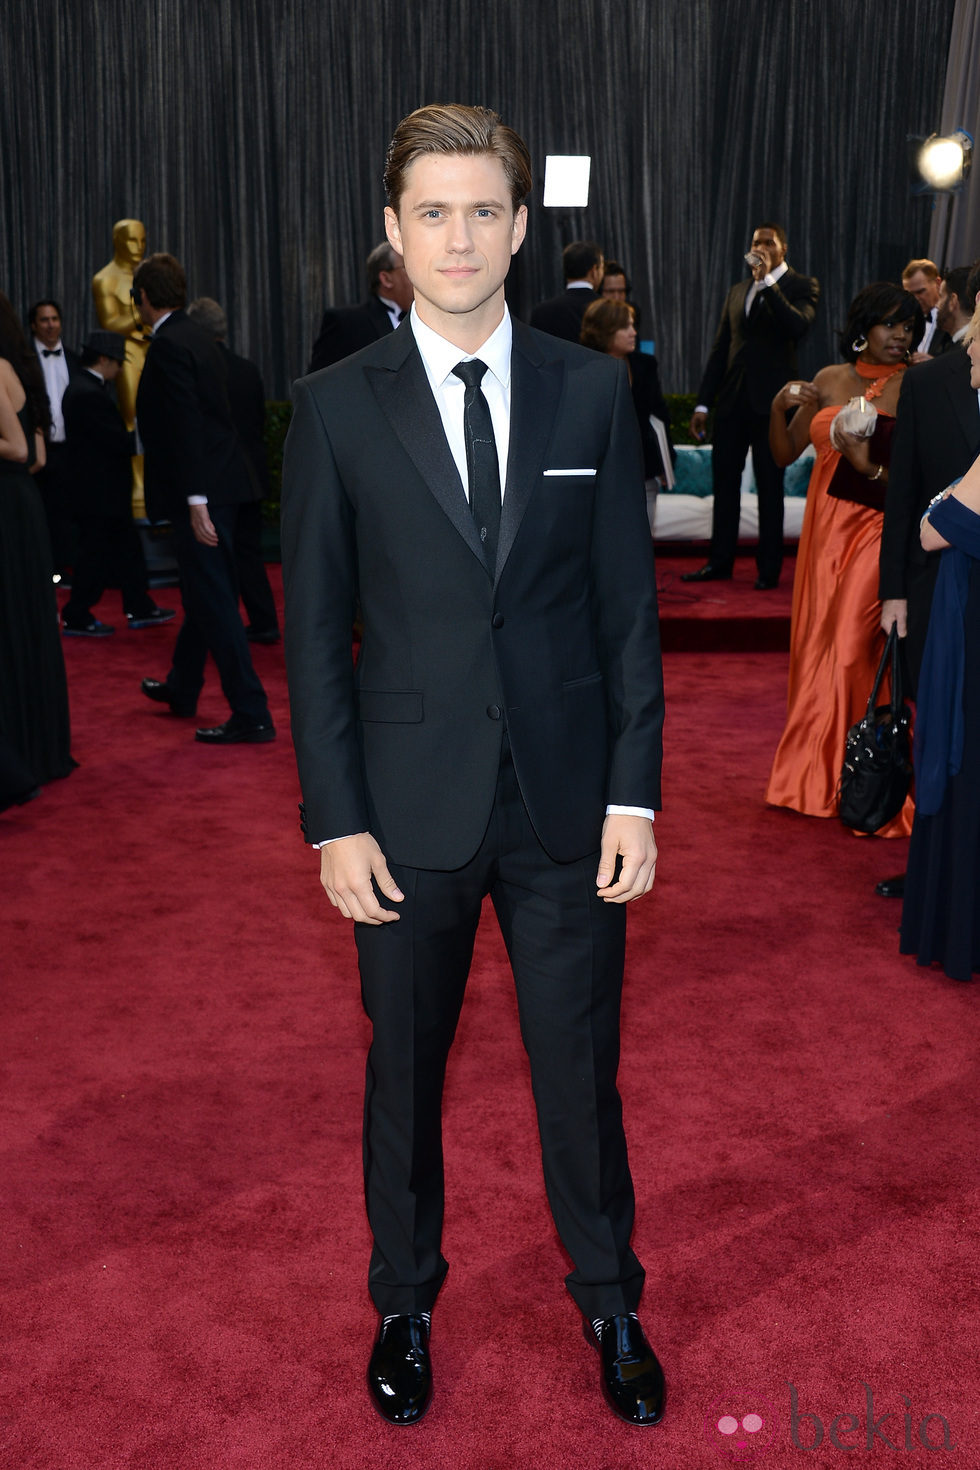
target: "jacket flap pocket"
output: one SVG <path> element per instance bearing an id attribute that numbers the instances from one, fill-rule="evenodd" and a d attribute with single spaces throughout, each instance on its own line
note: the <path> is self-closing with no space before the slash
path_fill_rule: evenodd
<path id="1" fill-rule="evenodd" d="M 421 722 L 423 717 L 423 699 L 421 691 L 387 691 L 367 690 L 362 688 L 358 694 L 359 717 L 362 721 L 377 722 L 410 723 Z"/>

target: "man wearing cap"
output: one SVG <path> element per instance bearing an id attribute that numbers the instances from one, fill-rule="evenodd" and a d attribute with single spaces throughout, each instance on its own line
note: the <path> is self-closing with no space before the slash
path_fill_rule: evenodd
<path id="1" fill-rule="evenodd" d="M 118 333 L 99 329 L 91 332 L 82 349 L 80 371 L 71 377 L 62 400 L 66 447 L 73 488 L 73 511 L 79 527 L 79 548 L 73 573 L 71 596 L 63 611 L 63 629 L 67 636 L 107 637 L 115 630 L 95 617 L 92 610 L 108 585 L 119 585 L 128 627 L 139 629 L 167 622 L 175 616 L 174 610 L 158 607 L 149 595 L 145 555 L 131 513 L 131 462 L 133 436 L 126 428 L 107 386 L 118 377 L 125 355 L 125 340 Z"/>

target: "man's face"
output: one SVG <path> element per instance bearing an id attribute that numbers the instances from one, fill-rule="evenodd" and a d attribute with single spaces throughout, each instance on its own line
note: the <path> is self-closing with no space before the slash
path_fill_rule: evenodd
<path id="1" fill-rule="evenodd" d="M 771 228 L 759 227 L 753 234 L 750 249 L 755 252 L 768 258 L 768 267 L 770 271 L 776 268 L 783 262 L 786 252 L 785 247 Z"/>
<path id="2" fill-rule="evenodd" d="M 62 326 L 60 317 L 56 309 L 51 305 L 43 305 L 38 309 L 33 328 L 34 334 L 44 347 L 50 349 L 57 347 L 61 337 Z"/>
<path id="3" fill-rule="evenodd" d="M 928 314 L 938 304 L 942 282 L 938 277 L 934 278 L 927 276 L 922 270 L 918 270 L 903 280 L 903 287 L 916 298 L 924 314 Z"/>
<path id="4" fill-rule="evenodd" d="M 511 260 L 523 241 L 526 227 L 526 207 L 513 211 L 509 186 L 500 160 L 491 155 L 423 155 L 409 167 L 397 214 L 389 207 L 384 210 L 389 243 L 400 253 L 414 290 L 417 309 L 425 323 L 446 336 L 454 318 L 470 318 L 469 326 L 488 325 L 491 332 L 503 313 L 503 285 Z"/>
<path id="5" fill-rule="evenodd" d="M 104 357 L 100 357 L 96 365 L 98 370 L 106 382 L 111 382 L 115 380 L 121 370 L 122 364 L 115 359 Z"/>
<path id="6" fill-rule="evenodd" d="M 627 293 L 626 278 L 623 274 L 605 276 L 601 284 L 600 295 L 605 299 L 612 299 L 625 301 Z"/>
<path id="7" fill-rule="evenodd" d="M 408 276 L 401 256 L 396 253 L 395 262 L 390 268 L 379 273 L 380 294 L 396 303 L 402 311 L 408 311 L 414 298 L 413 288 Z"/>

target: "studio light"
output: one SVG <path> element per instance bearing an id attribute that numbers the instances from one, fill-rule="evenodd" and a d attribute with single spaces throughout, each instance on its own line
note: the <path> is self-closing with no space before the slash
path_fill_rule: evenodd
<path id="1" fill-rule="evenodd" d="M 973 140 L 970 134 L 961 129 L 948 136 L 932 135 L 923 141 L 916 156 L 915 165 L 920 179 L 928 192 L 954 192 L 962 187 L 968 177 L 972 162 Z"/>
<path id="2" fill-rule="evenodd" d="M 591 163 L 591 156 L 549 155 L 545 159 L 544 206 L 554 208 L 583 208 L 588 206 Z"/>

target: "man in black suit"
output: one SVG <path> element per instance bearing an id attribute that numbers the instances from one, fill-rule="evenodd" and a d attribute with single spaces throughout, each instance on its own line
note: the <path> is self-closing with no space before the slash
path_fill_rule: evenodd
<path id="1" fill-rule="evenodd" d="M 64 633 L 71 636 L 105 637 L 115 629 L 96 618 L 92 610 L 109 584 L 119 586 L 128 627 L 136 630 L 166 623 L 176 615 L 173 610 L 158 607 L 149 594 L 146 561 L 131 510 L 133 435 L 127 430 L 108 388 L 117 377 L 125 359 L 125 341 L 118 333 L 99 329 L 91 333 L 82 348 L 80 370 L 71 377 L 61 401 L 71 482 L 73 512 L 79 527 L 79 548 L 73 573 L 71 595 L 62 615 Z"/>
<path id="2" fill-rule="evenodd" d="M 376 246 L 368 256 L 366 266 L 369 288 L 368 300 L 360 305 L 342 308 L 329 308 L 324 312 L 308 370 L 311 373 L 339 361 L 393 331 L 412 304 L 412 289 L 400 255 L 385 241 Z"/>
<path id="3" fill-rule="evenodd" d="M 51 420 L 46 439 L 46 465 L 35 475 L 47 516 L 53 558 L 53 570 L 62 577 L 74 563 L 78 549 L 78 529 L 72 509 L 72 483 L 65 441 L 62 401 L 71 376 L 79 371 L 79 357 L 62 341 L 62 315 L 60 305 L 52 299 L 43 299 L 31 304 L 28 315 L 33 344 L 43 373 Z"/>
<path id="4" fill-rule="evenodd" d="M 535 305 L 530 317 L 530 326 L 568 341 L 579 343 L 583 315 L 590 304 L 599 299 L 599 291 L 604 271 L 604 259 L 601 247 L 593 241 L 573 241 L 563 249 L 562 260 L 565 289 L 556 296 Z"/>
<path id="5" fill-rule="evenodd" d="M 274 598 L 267 572 L 262 547 L 262 518 L 260 501 L 269 493 L 269 477 L 264 435 L 266 411 L 265 391 L 258 367 L 251 361 L 231 351 L 227 344 L 228 319 L 221 305 L 211 297 L 199 297 L 187 307 L 188 316 L 214 335 L 226 369 L 229 402 L 236 431 L 253 469 L 257 497 L 239 507 L 235 546 L 240 596 L 249 620 L 245 630 L 250 642 L 272 644 L 279 641 L 280 634 Z"/>
<path id="6" fill-rule="evenodd" d="M 770 404 L 778 389 L 797 375 L 796 347 L 813 322 L 820 290 L 817 280 L 798 274 L 786 264 L 787 239 L 783 226 L 769 222 L 755 228 L 748 257 L 752 279 L 735 284 L 728 294 L 714 342 L 698 392 L 698 402 L 689 427 L 695 439 L 704 440 L 709 409 L 715 404 L 712 453 L 713 505 L 712 534 L 708 561 L 703 567 L 682 577 L 686 581 L 706 581 L 731 578 L 737 545 L 740 510 L 740 484 L 747 454 L 751 448 L 758 496 L 759 538 L 756 588 L 766 590 L 777 587 L 783 558 L 783 470 L 774 462 L 768 443 Z"/>
<path id="7" fill-rule="evenodd" d="M 145 492 L 149 519 L 172 521 L 185 616 L 176 644 L 167 680 L 143 679 L 142 690 L 147 697 L 168 705 L 174 715 L 193 716 L 202 685 L 207 654 L 212 653 L 232 714 L 226 722 L 196 731 L 197 740 L 211 744 L 263 743 L 276 738 L 264 690 L 253 668 L 249 646 L 238 611 L 238 585 L 234 546 L 239 507 L 255 498 L 256 486 L 232 422 L 224 365 L 213 337 L 185 315 L 186 277 L 178 260 L 161 252 L 147 257 L 134 272 L 133 293 L 140 315 L 153 332 L 137 396 L 137 425 L 145 456 Z"/>
<path id="8" fill-rule="evenodd" d="M 974 310 L 973 302 L 969 295 L 969 283 L 971 275 L 971 266 L 962 266 L 948 270 L 942 282 L 937 310 L 937 322 L 944 340 L 937 355 L 942 355 L 952 350 L 962 342 Z"/>
<path id="9" fill-rule="evenodd" d="M 902 286 L 918 300 L 926 324 L 923 336 L 910 359 L 912 364 L 920 364 L 930 361 L 946 352 L 949 346 L 949 336 L 939 321 L 939 306 L 943 281 L 938 269 L 930 259 L 911 259 L 902 271 Z"/>
<path id="10" fill-rule="evenodd" d="M 397 331 L 353 358 L 297 384 L 284 464 L 283 527 L 287 668 L 307 840 L 321 848 L 321 880 L 332 903 L 354 920 L 364 1003 L 373 1025 L 365 1106 L 365 1187 L 374 1244 L 368 1283 L 381 1319 L 367 1378 L 376 1407 L 392 1424 L 416 1423 L 430 1402 L 429 1315 L 448 1267 L 442 1255 L 441 1091 L 484 895 L 491 894 L 511 958 L 537 1108 L 549 1202 L 574 1268 L 566 1281 L 600 1355 L 604 1393 L 630 1423 L 655 1424 L 663 1412 L 664 1375 L 635 1318 L 644 1273 L 630 1246 L 634 1204 L 616 1080 L 626 903 L 651 888 L 657 854 L 650 820 L 658 804 L 663 703 L 654 572 L 636 424 L 624 366 L 511 321 L 503 281 L 524 236 L 531 164 L 523 141 L 483 107 L 424 107 L 401 122 L 388 150 L 386 227 L 414 285 L 415 307 Z M 356 670 L 351 665 L 351 625 L 358 606 L 364 629 Z"/>
<path id="11" fill-rule="evenodd" d="M 908 370 L 904 375 L 897 408 L 879 558 L 879 597 L 881 601 L 881 626 L 887 633 L 895 623 L 905 643 L 906 664 L 913 698 L 917 689 L 940 553 L 923 551 L 919 538 L 919 523 L 931 499 L 964 474 L 980 452 L 980 396 L 971 385 L 971 362 L 964 347 L 958 344 L 943 354 Z M 904 896 L 904 873 L 878 882 L 875 889 L 883 897 Z M 980 263 L 972 269 L 963 293 L 966 302 L 980 303 Z"/>

